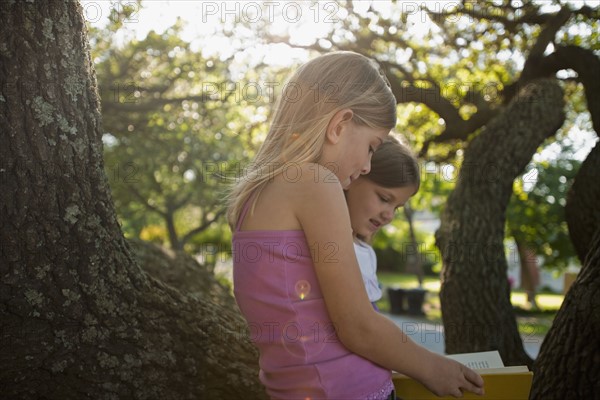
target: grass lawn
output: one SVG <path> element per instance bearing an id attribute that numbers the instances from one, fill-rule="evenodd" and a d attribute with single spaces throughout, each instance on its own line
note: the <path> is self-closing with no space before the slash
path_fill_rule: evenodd
<path id="1" fill-rule="evenodd" d="M 544 336 L 550 328 L 553 320 L 564 299 L 564 295 L 560 294 L 546 293 L 541 293 L 536 296 L 536 300 L 540 310 L 529 310 L 526 295 L 522 290 L 517 289 L 512 291 L 511 296 L 511 302 L 514 308 L 520 333 L 525 336 Z M 384 297 L 377 304 L 379 308 L 383 311 L 389 312 L 390 308 L 385 288 L 390 287 L 397 287 L 406 289 L 418 287 L 418 282 L 416 276 L 412 275 L 386 272 L 378 272 L 378 277 L 380 282 L 384 288 Z M 433 323 L 442 323 L 439 293 L 441 284 L 439 279 L 434 277 L 425 277 L 423 286 L 428 292 L 426 298 L 426 302 L 423 307 L 427 319 Z"/>

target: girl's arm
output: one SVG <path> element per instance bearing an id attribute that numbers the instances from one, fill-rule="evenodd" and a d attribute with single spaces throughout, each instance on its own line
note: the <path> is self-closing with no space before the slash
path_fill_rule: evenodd
<path id="1" fill-rule="evenodd" d="M 292 207 L 310 246 L 316 249 L 312 254 L 318 279 L 330 317 L 336 328 L 338 337 L 348 349 L 382 366 L 409 376 L 421 382 L 435 394 L 461 396 L 462 390 L 483 394 L 483 379 L 470 369 L 455 361 L 429 351 L 413 342 L 391 321 L 374 310 L 369 302 L 354 251 L 349 216 L 341 186 L 334 175 L 327 168 L 313 165 L 304 166 L 302 179 L 289 187 L 293 193 L 289 193 Z"/>

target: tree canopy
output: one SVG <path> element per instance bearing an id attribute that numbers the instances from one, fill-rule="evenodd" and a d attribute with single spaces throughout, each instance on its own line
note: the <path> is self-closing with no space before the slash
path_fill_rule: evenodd
<path id="1" fill-rule="evenodd" d="M 436 211 L 454 185 L 468 144 L 529 79 L 555 74 L 563 83 L 569 99 L 566 125 L 556 135 L 565 136 L 573 127 L 587 132 L 593 128 L 582 92 L 594 94 L 587 69 L 571 61 L 569 52 L 598 52 L 598 10 L 580 2 L 531 2 L 524 4 L 509 2 L 438 2 L 430 4 L 342 1 L 328 4 L 298 3 L 297 17 L 291 18 L 290 10 L 262 4 L 262 10 L 246 7 L 233 7 L 239 14 L 234 18 L 218 8 L 202 7 L 202 21 L 215 14 L 221 22 L 214 34 L 230 43 L 220 56 L 205 57 L 179 37 L 185 23 L 182 19 L 162 34 L 151 31 L 143 41 L 133 40 L 120 47 L 111 42 L 94 39 L 97 67 L 104 100 L 107 166 L 118 210 L 129 234 L 157 240 L 179 249 L 187 243 L 189 251 L 197 251 L 207 242 L 227 250 L 226 229 L 217 203 L 225 181 L 214 174 L 239 176 L 265 133 L 270 103 L 288 69 L 273 67 L 250 55 L 261 47 L 288 46 L 313 52 L 355 50 L 377 59 L 387 69 L 399 104 L 399 130 L 423 159 L 423 187 L 415 204 Z M 554 225 L 564 234 L 542 232 L 523 217 L 536 208 L 532 200 L 525 203 L 511 202 L 511 216 L 520 226 L 529 225 L 529 238 L 551 267 L 563 267 L 572 259 L 563 218 Z M 104 31 L 92 31 L 92 37 L 111 38 L 127 15 L 115 15 Z M 311 27 L 311 22 L 324 22 L 325 31 L 310 42 L 297 32 Z M 558 184 L 546 185 L 558 204 L 565 201 Z M 226 65 L 235 58 L 246 60 L 247 66 L 234 70 Z M 480 166 L 483 173 L 494 174 L 494 165 Z M 539 162 L 534 168 L 541 170 L 545 164 Z M 286 21 L 288 29 L 282 29 L 280 22 Z M 532 178 L 525 171 L 520 179 Z"/>

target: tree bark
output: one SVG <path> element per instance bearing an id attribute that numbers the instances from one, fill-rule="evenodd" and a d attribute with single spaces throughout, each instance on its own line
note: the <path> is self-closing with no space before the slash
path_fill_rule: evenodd
<path id="1" fill-rule="evenodd" d="M 565 213 L 566 219 L 569 229 L 569 235 L 580 260 L 583 265 L 588 254 L 591 248 L 593 236 L 595 231 L 600 224 L 600 185 L 597 183 L 600 175 L 600 145 L 597 143 L 581 165 L 570 189 L 567 195 L 567 203 L 565 207 Z"/>
<path id="2" fill-rule="evenodd" d="M 464 160 L 455 189 L 451 194 L 441 217 L 441 225 L 436 234 L 436 243 L 441 252 L 443 260 L 442 285 L 440 294 L 447 353 L 493 350 L 498 349 L 506 365 L 525 364 L 531 365 L 532 360 L 524 351 L 512 309 L 507 274 L 507 265 L 503 246 L 505 222 L 505 213 L 512 191 L 513 181 L 524 168 L 542 142 L 554 134 L 564 121 L 563 102 L 563 92 L 554 80 L 541 80 L 528 84 L 500 115 L 490 122 L 478 136 L 474 138 L 465 152 Z"/>
<path id="3" fill-rule="evenodd" d="M 600 235 L 600 209 L 598 203 L 600 192 L 598 177 L 600 169 L 600 147 L 597 143 L 581 166 L 569 191 L 565 210 L 570 236 L 582 265 L 580 273 L 567 294 L 550 330 L 545 338 L 534 366 L 535 374 L 530 398 L 534 400 L 552 397 L 561 398 L 600 398 L 600 340 L 600 312 Z"/>
<path id="4" fill-rule="evenodd" d="M 116 217 L 103 168 L 99 103 L 94 72 L 88 49 L 81 9 L 77 2 L 56 0 L 45 2 L 0 2 L 0 81 L 2 88 L 0 103 L 1 180 L 0 215 L 2 221 L 0 257 L 0 384 L 3 399 L 73 399 L 86 398 L 111 399 L 128 398 L 151 399 L 265 398 L 264 391 L 258 381 L 256 352 L 240 329 L 244 325 L 236 308 L 213 303 L 212 295 L 186 294 L 143 273 L 123 236 Z"/>
<path id="5" fill-rule="evenodd" d="M 552 327 L 545 338 L 534 366 L 534 375 L 530 399 L 539 400 L 552 398 L 563 399 L 600 399 L 600 339 L 600 314 L 598 310 L 600 306 L 600 228 L 597 228 L 587 259 L 573 285 L 567 293 L 560 309 L 553 322 Z"/>
<path id="6" fill-rule="evenodd" d="M 129 239 L 128 243 L 142 269 L 154 278 L 176 289 L 182 293 L 187 294 L 223 307 L 227 309 L 236 309 L 237 307 L 228 287 L 223 286 L 216 278 L 211 270 L 205 265 L 201 265 L 191 256 L 183 251 L 177 251 L 137 239 Z"/>

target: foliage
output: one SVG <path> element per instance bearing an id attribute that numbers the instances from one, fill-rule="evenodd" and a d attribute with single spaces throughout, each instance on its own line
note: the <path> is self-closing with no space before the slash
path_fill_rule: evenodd
<path id="1" fill-rule="evenodd" d="M 184 22 L 179 21 L 162 35 L 151 31 L 145 39 L 138 41 L 126 35 L 127 40 L 117 46 L 115 32 L 124 29 L 127 7 L 118 8 L 124 15 L 115 14 L 106 28 L 92 32 L 92 44 L 103 99 L 107 169 L 118 210 L 127 236 L 139 236 L 146 225 L 163 225 L 163 243 L 180 244 L 193 251 L 203 251 L 203 240 L 217 239 L 222 251 L 227 252 L 227 243 L 211 233 L 200 234 L 206 229 L 221 233 L 226 231 L 223 218 L 219 218 L 226 179 L 215 178 L 215 171 L 231 176 L 240 176 L 247 161 L 264 138 L 272 97 L 253 102 L 251 96 L 214 89 L 237 84 L 264 89 L 263 82 L 281 82 L 289 67 L 279 68 L 269 66 L 255 53 L 267 55 L 291 47 L 315 54 L 339 49 L 357 51 L 376 58 L 386 70 L 399 101 L 397 130 L 422 157 L 422 187 L 414 201 L 418 209 L 439 212 L 453 187 L 461 165 L 463 150 L 484 125 L 499 112 L 520 82 L 526 60 L 535 50 L 535 45 L 562 8 L 570 10 L 569 17 L 549 42 L 546 54 L 559 46 L 578 45 L 598 52 L 598 11 L 577 2 L 552 3 L 537 1 L 520 4 L 509 2 L 423 3 L 419 9 L 405 2 L 364 2 L 340 1 L 333 3 L 302 2 L 302 20 L 277 25 L 262 18 L 226 18 L 215 30 L 213 39 L 230 44 L 217 55 L 205 56 L 180 38 Z M 569 99 L 568 122 L 557 135 L 564 136 L 571 129 L 590 130 L 592 124 L 574 71 L 566 70 L 556 75 L 564 81 Z M 554 254 L 547 265 L 560 266 L 568 262 L 566 235 L 557 233 L 542 246 L 544 254 Z M 310 41 L 311 19 L 325 22 L 326 32 Z M 281 7 L 276 9 L 273 19 L 282 21 Z M 522 210 L 513 210 L 510 215 L 525 215 Z M 555 199 L 563 198 L 565 193 L 552 193 Z M 560 190 L 557 185 L 548 185 L 549 190 Z"/>
<path id="2" fill-rule="evenodd" d="M 414 249 L 410 239 L 409 229 L 408 224 L 404 218 L 396 217 L 393 222 L 378 232 L 373 239 L 372 245 L 376 253 L 378 262 L 378 270 L 400 272 L 407 272 L 407 261 L 410 255 L 416 255 L 422 263 L 426 275 L 437 275 L 441 267 L 439 252 L 435 246 L 434 240 L 433 236 L 422 231 L 415 227 L 415 234 L 418 248 Z"/>
<path id="3" fill-rule="evenodd" d="M 532 178 L 537 171 L 537 179 L 533 185 L 525 179 L 515 181 L 514 190 L 507 213 L 508 232 L 514 236 L 517 241 L 527 244 L 530 248 L 534 249 L 536 254 L 543 256 L 544 260 L 543 267 L 548 268 L 563 270 L 571 263 L 577 263 L 577 258 L 569 237 L 564 211 L 569 184 L 573 179 L 581 162 L 567 158 L 559 158 L 552 161 L 541 161 L 531 166 L 532 170 L 522 176 Z"/>
<path id="4" fill-rule="evenodd" d="M 263 128 L 254 122 L 266 119 L 266 110 L 240 96 L 239 90 L 228 90 L 233 79 L 224 60 L 204 57 L 201 51 L 192 51 L 190 44 L 179 38 L 184 24 L 180 21 L 162 34 L 151 31 L 142 41 L 131 37 L 124 43 L 118 44 L 116 32 L 124 29 L 120 19 L 115 17 L 107 27 L 91 29 L 93 49 L 103 108 L 105 160 L 114 200 L 126 234 L 131 237 L 143 236 L 176 248 L 183 248 L 186 244 L 189 251 L 197 251 L 203 247 L 194 236 L 213 226 L 224 212 L 223 202 L 227 185 L 240 175 L 244 162 L 254 152 L 253 131 Z M 214 245 L 226 245 L 220 237 Z"/>

